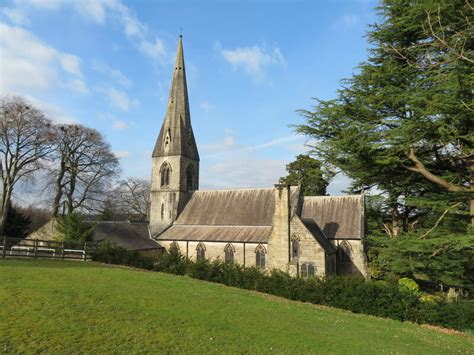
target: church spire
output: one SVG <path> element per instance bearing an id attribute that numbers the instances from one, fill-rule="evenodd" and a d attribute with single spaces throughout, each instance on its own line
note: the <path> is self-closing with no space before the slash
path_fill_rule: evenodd
<path id="1" fill-rule="evenodd" d="M 185 70 L 182 36 L 180 34 L 178 45 L 176 58 L 173 75 L 168 102 L 166 115 L 153 151 L 152 157 L 159 157 L 175 155 L 181 155 L 192 159 L 199 160 L 198 152 L 191 124 L 188 95 Z"/>

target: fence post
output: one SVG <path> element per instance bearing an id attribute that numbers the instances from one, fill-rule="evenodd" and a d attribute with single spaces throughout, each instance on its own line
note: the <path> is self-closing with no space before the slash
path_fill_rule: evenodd
<path id="1" fill-rule="evenodd" d="M 38 239 L 35 239 L 34 242 L 34 257 L 36 260 L 37 256 L 38 242 Z"/>
<path id="2" fill-rule="evenodd" d="M 87 259 L 87 242 L 84 242 L 84 255 L 83 253 L 84 261 L 88 260 Z"/>
<path id="3" fill-rule="evenodd" d="M 4 235 L 3 238 L 3 242 L 2 257 L 5 258 L 6 256 L 6 235 Z"/>
<path id="4" fill-rule="evenodd" d="M 62 241 L 61 246 L 61 259 L 64 259 L 65 254 L 64 249 L 64 241 Z"/>

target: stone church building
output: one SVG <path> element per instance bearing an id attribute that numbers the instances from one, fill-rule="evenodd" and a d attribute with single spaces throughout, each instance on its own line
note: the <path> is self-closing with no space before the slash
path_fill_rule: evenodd
<path id="1" fill-rule="evenodd" d="M 337 196 L 302 196 L 299 187 L 277 184 L 272 188 L 213 190 L 199 190 L 199 155 L 191 123 L 182 40 L 180 36 L 166 114 L 152 154 L 152 177 L 149 219 L 149 236 L 165 249 L 176 248 L 184 255 L 192 260 L 213 259 L 217 258 L 246 266 L 256 266 L 265 270 L 278 269 L 300 276 L 339 274 L 354 274 L 368 276 L 362 239 L 365 228 L 363 195 Z"/>

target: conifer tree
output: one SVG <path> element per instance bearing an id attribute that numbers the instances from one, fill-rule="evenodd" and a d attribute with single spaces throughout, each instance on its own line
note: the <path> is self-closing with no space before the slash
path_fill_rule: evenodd
<path id="1" fill-rule="evenodd" d="M 472 98 L 474 53 L 473 27 L 471 21 L 474 8 L 467 0 L 440 1 L 436 0 L 413 1 L 403 0 L 383 0 L 378 8 L 381 22 L 373 25 L 368 35 L 370 47 L 368 60 L 360 65 L 357 73 L 352 78 L 345 80 L 335 100 L 318 100 L 313 110 L 300 111 L 306 118 L 306 124 L 297 126 L 297 131 L 319 140 L 314 148 L 325 161 L 343 170 L 354 182 L 355 186 L 365 188 L 376 187 L 386 193 L 392 209 L 393 227 L 398 223 L 397 219 L 402 213 L 404 230 L 411 219 L 416 219 L 421 211 L 415 199 L 445 193 L 445 211 L 467 210 L 470 203 L 471 223 L 474 223 L 474 147 L 472 127 L 474 110 Z"/>

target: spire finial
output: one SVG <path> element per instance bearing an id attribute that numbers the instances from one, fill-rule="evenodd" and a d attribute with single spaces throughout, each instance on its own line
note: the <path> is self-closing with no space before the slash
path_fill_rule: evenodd
<path id="1" fill-rule="evenodd" d="M 183 37 L 182 32 L 182 27 L 180 27 L 180 33 L 179 37 L 182 38 Z"/>

